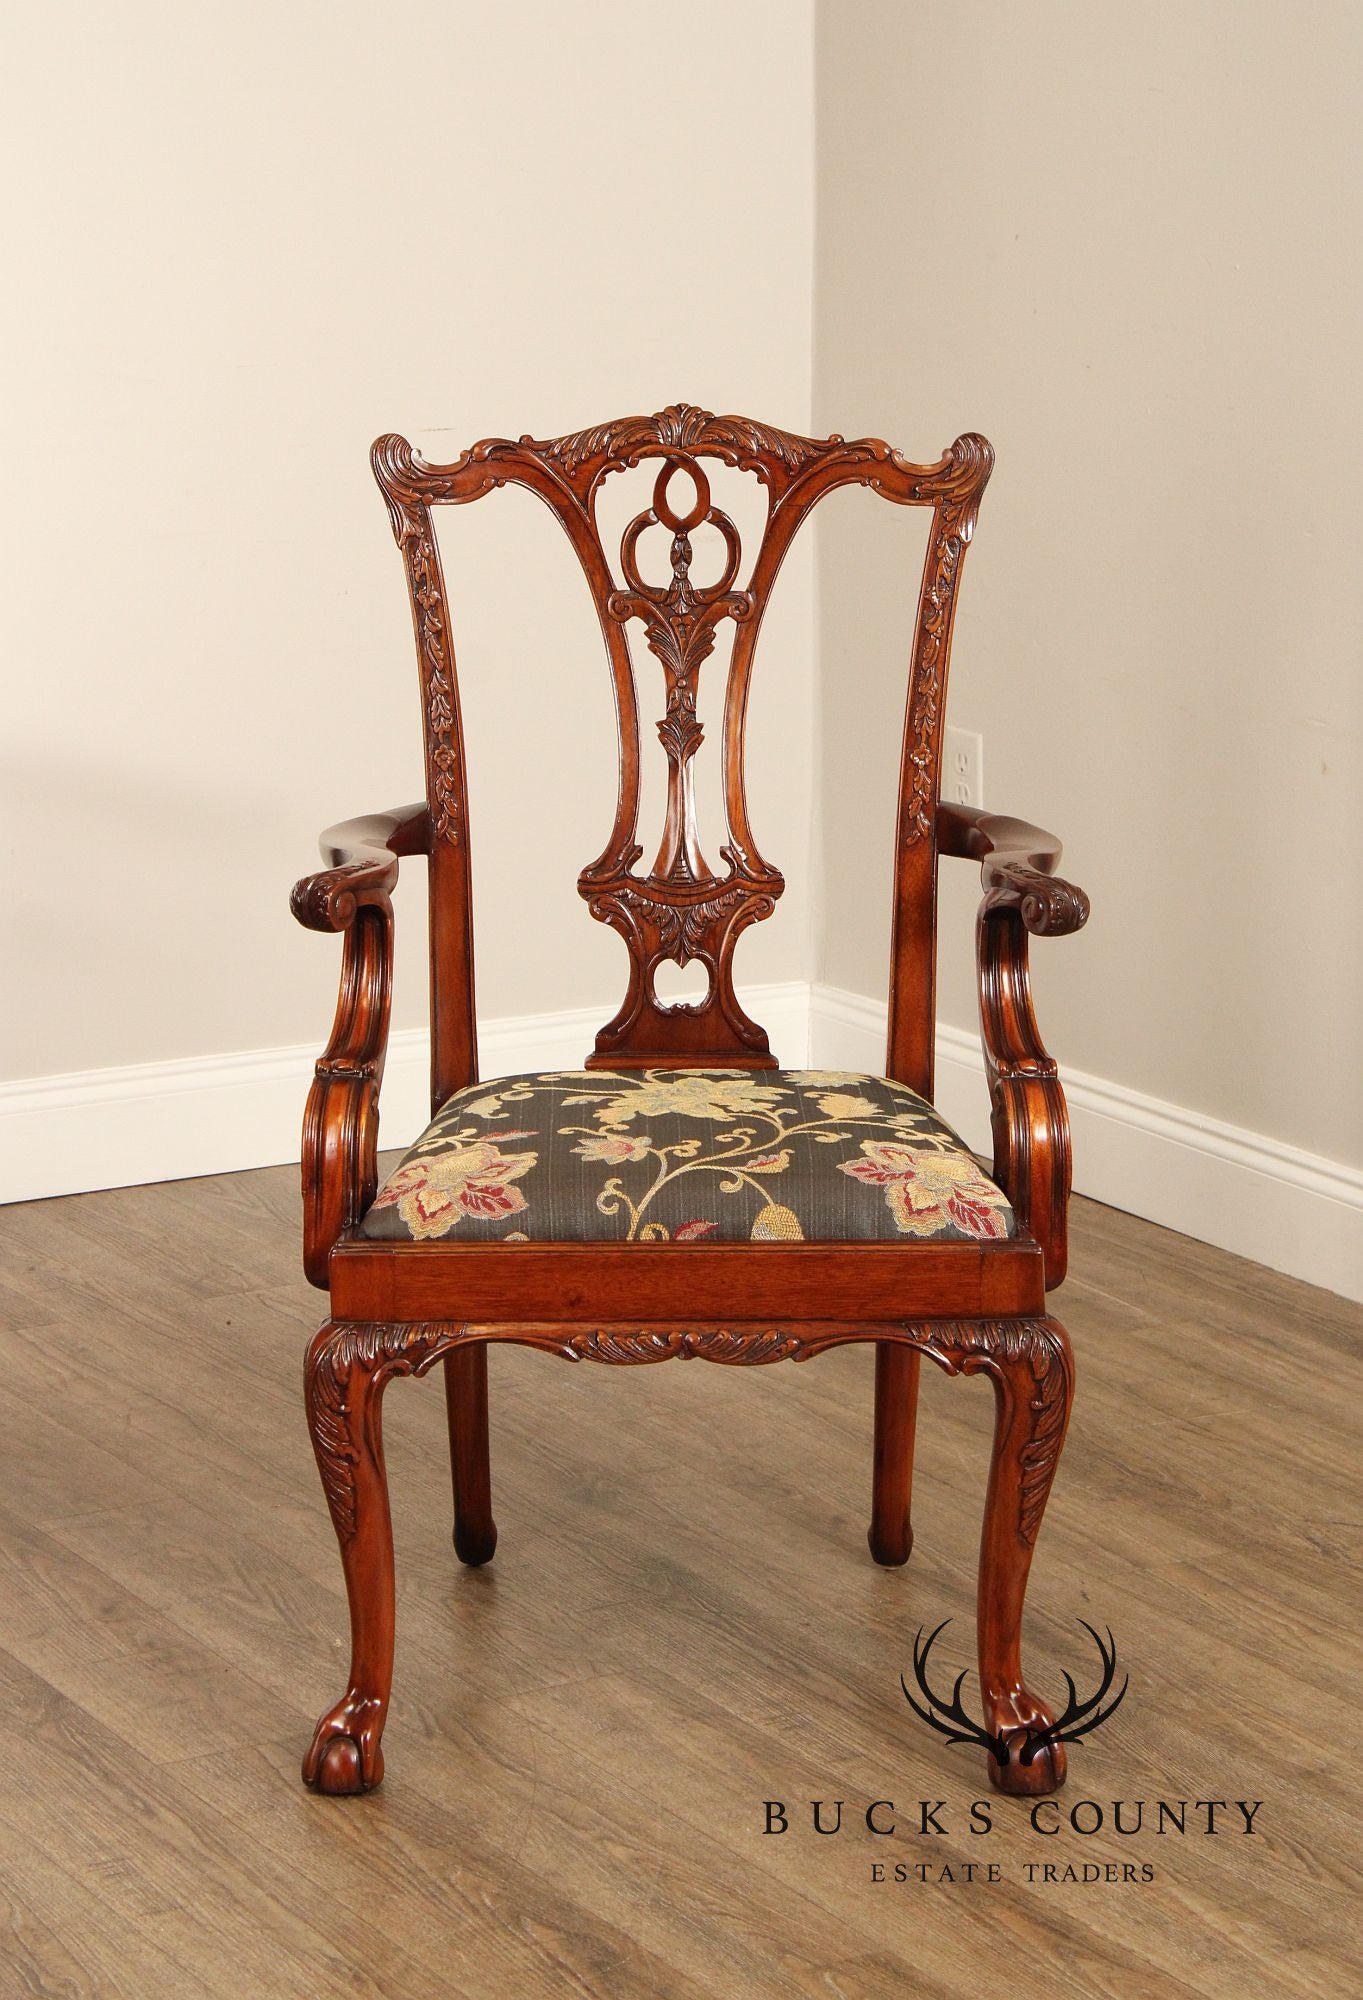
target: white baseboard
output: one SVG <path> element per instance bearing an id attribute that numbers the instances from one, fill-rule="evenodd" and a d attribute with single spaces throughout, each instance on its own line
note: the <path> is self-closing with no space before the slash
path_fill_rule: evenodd
<path id="1" fill-rule="evenodd" d="M 1363 1172 L 1061 1065 L 1074 1134 L 1076 1191 L 1300 1278 L 1363 1301 Z M 47 1077 L 0 1085 L 0 1203 L 241 1170 L 297 1160 L 302 1109 L 318 1048 L 308 1045 Z M 885 1004 L 829 986 L 792 981 L 742 990 L 744 1004 L 767 1028 L 782 1063 L 881 1072 L 885 1058 Z M 481 1022 L 480 1059 L 483 1076 L 578 1066 L 611 1009 L 606 1005 Z M 988 1109 L 978 1042 L 962 1029 L 938 1028 L 936 1102 L 944 1115 L 976 1151 L 989 1148 Z M 382 1099 L 384 1145 L 409 1144 L 428 1116 L 428 1043 L 424 1030 L 399 1030 L 391 1038 Z"/>
<path id="2" fill-rule="evenodd" d="M 303 1107 L 322 1038 L 317 1043 L 36 1078 L 0 1084 L 0 1203 L 250 1169 L 297 1161 Z M 482 1021 L 478 1031 L 483 1076 L 579 1066 L 615 1005 L 607 1000 L 597 1006 Z M 380 1104 L 383 1145 L 406 1146 L 429 1118 L 429 1041 L 425 1030 L 392 1031 Z M 804 980 L 744 988 L 740 996 L 748 1010 L 767 1027 L 777 1054 L 790 1067 L 808 1060 L 809 988 Z"/>
<path id="3" fill-rule="evenodd" d="M 1075 1191 L 1354 1299 L 1363 1300 L 1363 1172 L 1060 1064 L 1072 1124 Z M 884 1063 L 887 1021 L 885 1004 L 817 983 L 811 990 L 811 1060 L 818 1066 L 879 1071 Z M 990 1150 L 988 1104 L 978 1037 L 961 1029 L 939 1025 L 936 1044 L 936 1100 L 939 1110 L 976 1151 Z"/>

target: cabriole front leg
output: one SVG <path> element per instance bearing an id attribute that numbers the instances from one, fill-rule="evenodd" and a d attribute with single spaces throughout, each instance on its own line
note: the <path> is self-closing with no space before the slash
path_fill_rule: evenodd
<path id="1" fill-rule="evenodd" d="M 1067 1335 L 1054 1318 L 934 1321 L 902 1327 L 897 1337 L 954 1375 L 987 1374 L 995 1389 L 996 1416 L 979 1563 L 977 1623 L 979 1676 L 991 1782 L 1002 1792 L 1032 1796 L 1052 1792 L 1065 1781 L 1064 1747 L 1050 1739 L 1055 1711 L 1026 1687 L 1021 1664 L 1021 1633 L 1025 1594 L 1033 1551 L 1064 1440 L 1073 1397 L 1073 1360 Z"/>
<path id="2" fill-rule="evenodd" d="M 1008 1753 L 1004 1762 L 991 1752 L 988 1771 L 994 1787 L 1009 1794 L 1035 1796 L 1050 1793 L 1065 1782 L 1066 1758 L 1063 1745 L 1046 1738 L 1055 1721 L 1055 1711 L 1026 1687 L 1021 1662 L 1021 1632 L 1025 1594 L 1033 1551 L 1063 1444 L 1073 1396 L 1073 1361 L 1068 1338 L 1057 1320 L 1002 1323 L 996 1348 L 980 1366 L 994 1380 L 996 1423 L 983 1527 L 978 1586 L 978 1661 L 985 1727 Z"/>
<path id="3" fill-rule="evenodd" d="M 383 1777 L 381 1738 L 391 1693 L 395 1617 L 392 1530 L 382 1442 L 381 1409 L 383 1391 L 394 1374 L 421 1373 L 458 1338 L 455 1328 L 326 1322 L 311 1343 L 305 1365 L 305 1397 L 310 1432 L 342 1559 L 350 1608 L 351 1662 L 347 1691 L 319 1720 L 302 1766 L 304 1782 L 328 1794 L 353 1794 L 373 1789 Z"/>

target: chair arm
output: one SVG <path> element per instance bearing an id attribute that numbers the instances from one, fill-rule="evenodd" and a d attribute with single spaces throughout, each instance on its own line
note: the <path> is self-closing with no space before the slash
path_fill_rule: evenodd
<path id="1" fill-rule="evenodd" d="M 398 877 L 398 857 L 429 852 L 429 808 L 423 803 L 357 818 L 327 829 L 319 840 L 320 851 L 331 866 L 298 881 L 291 892 L 291 908 L 299 923 L 319 931 L 348 929 L 358 907 L 380 905 L 389 899 Z"/>
<path id="2" fill-rule="evenodd" d="M 995 903 L 1018 908 L 1025 928 L 1036 935 L 1066 935 L 1083 927 L 1091 910 L 1086 892 L 1052 873 L 1063 852 L 1058 838 L 1026 822 L 943 800 L 937 809 L 938 852 L 981 862 L 983 885 Z"/>
<path id="3" fill-rule="evenodd" d="M 425 804 L 349 821 L 324 833 L 319 846 L 330 867 L 298 882 L 290 895 L 293 913 L 306 927 L 344 933 L 339 999 L 330 1039 L 316 1067 L 305 1111 L 301 1150 L 305 1273 L 315 1286 L 327 1287 L 329 1252 L 342 1233 L 355 1226 L 377 1193 L 379 1094 L 389 1029 L 393 955 L 392 891 L 397 879 L 399 857 L 429 851 L 429 815 Z"/>
<path id="4" fill-rule="evenodd" d="M 1027 935 L 1064 935 L 1080 929 L 1091 908 L 1085 892 L 1052 873 L 1062 854 L 1056 838 L 1022 821 L 943 801 L 937 813 L 938 852 L 980 861 L 984 891 L 977 923 L 977 956 L 982 1043 L 990 1087 L 995 1179 L 1008 1195 L 1020 1223 L 1042 1248 L 1048 1290 L 1061 1284 L 1067 1267 L 1067 1212 L 1071 1181 L 1071 1144 L 1067 1109 L 1057 1070 L 1041 1039 L 1032 1004 Z"/>

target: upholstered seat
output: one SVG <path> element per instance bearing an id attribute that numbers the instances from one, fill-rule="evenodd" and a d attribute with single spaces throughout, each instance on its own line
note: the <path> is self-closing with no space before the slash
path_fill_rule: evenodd
<path id="1" fill-rule="evenodd" d="M 905 1085 L 880 1077 L 828 1070 L 636 1069 L 518 1074 L 456 1091 L 381 1189 L 361 1226 L 365 1238 L 476 1241 L 965 1241 L 1009 1237 L 1016 1226 L 1008 1201 L 932 1107 Z"/>

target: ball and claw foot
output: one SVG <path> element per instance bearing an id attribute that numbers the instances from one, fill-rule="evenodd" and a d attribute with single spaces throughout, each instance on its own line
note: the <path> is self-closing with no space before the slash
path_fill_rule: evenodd
<path id="1" fill-rule="evenodd" d="M 374 1789 L 382 1782 L 384 1765 L 379 1733 L 382 1727 L 382 1715 L 374 1716 L 375 1704 L 348 1697 L 320 1718 L 302 1765 L 303 1780 L 310 1788 L 331 1796 L 357 1795 Z"/>
<path id="2" fill-rule="evenodd" d="M 468 1567 L 479 1567 L 492 1560 L 497 1544 L 497 1527 L 490 1518 L 484 1523 L 463 1526 L 457 1519 L 453 1533 L 453 1544 L 459 1560 Z"/>
<path id="3" fill-rule="evenodd" d="M 1059 1789 L 1066 1782 L 1067 1760 L 1064 1743 L 1047 1744 L 1033 1752 L 1029 1762 L 1023 1759 L 1039 1733 L 1054 1724 L 1054 1713 L 1049 1707 L 1024 1689 L 1014 1698 L 986 1708 L 987 1727 L 1008 1746 L 1008 1761 L 1002 1765 L 991 1752 L 988 1759 L 989 1780 L 994 1789 L 1011 1796 L 1042 1797 Z"/>

